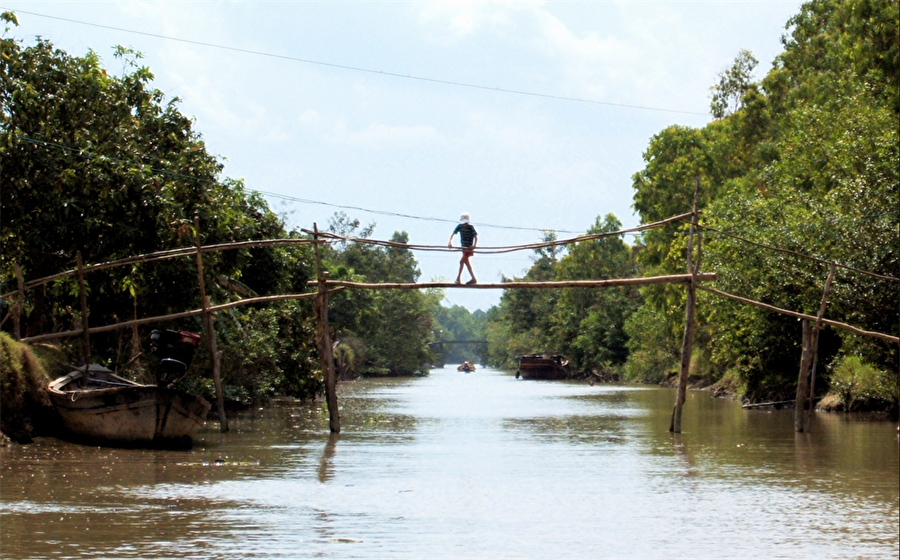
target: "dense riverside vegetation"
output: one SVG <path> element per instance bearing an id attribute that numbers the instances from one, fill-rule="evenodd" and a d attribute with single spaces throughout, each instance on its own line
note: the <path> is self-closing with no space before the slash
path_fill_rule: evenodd
<path id="1" fill-rule="evenodd" d="M 898 122 L 900 70 L 897 0 L 822 0 L 807 3 L 787 24 L 783 51 L 760 82 L 751 78 L 758 62 L 749 51 L 742 51 L 711 88 L 711 113 L 716 119 L 701 129 L 674 125 L 653 136 L 644 155 L 646 166 L 633 175 L 634 207 L 645 224 L 690 211 L 695 185 L 699 179 L 702 234 L 701 269 L 718 273 L 717 289 L 815 316 L 831 262 L 897 278 L 900 265 L 898 230 Z M 625 290 L 602 293 L 506 293 L 489 322 L 493 363 L 506 364 L 513 354 L 535 348 L 566 352 L 580 368 L 619 369 L 630 379 L 659 383 L 679 368 L 685 292 L 681 286 L 652 286 L 636 294 Z M 801 351 L 801 326 L 798 320 L 700 292 L 692 373 L 699 383 L 716 383 L 749 400 L 787 400 L 794 395 Z M 631 249 L 611 237 L 578 245 L 566 254 L 539 252 L 524 278 L 534 280 L 684 273 L 685 269 L 687 222 L 646 232 Z M 897 407 L 898 345 L 826 328 L 819 340 L 820 380 L 833 381 L 835 391 L 853 385 L 866 402 Z M 874 331 L 898 334 L 898 284 L 838 267 L 826 317 Z M 593 225 L 590 232 L 610 231 L 619 227 L 613 216 Z M 815 257 L 817 261 L 747 243 L 737 237 Z"/>
<path id="2" fill-rule="evenodd" d="M 102 67 L 99 55 L 71 56 L 41 38 L 29 47 L 8 36 L 17 19 L 5 12 L 6 30 L 0 44 L 0 148 L 2 212 L 0 285 L 4 294 L 17 289 L 13 264 L 19 264 L 27 281 L 74 268 L 78 250 L 87 264 L 167 249 L 217 243 L 239 240 L 307 237 L 300 232 L 290 231 L 259 194 L 246 189 L 243 183 L 221 176 L 222 164 L 209 153 L 190 119 L 178 111 L 178 99 L 165 100 L 162 92 L 152 87 L 153 74 L 140 64 L 140 54 L 119 47 L 114 53 L 126 69 L 117 77 Z M 323 389 L 315 348 L 313 314 L 309 300 L 235 308 L 215 315 L 225 396 L 232 404 L 246 404 L 275 394 L 311 398 Z M 381 292 L 350 297 L 339 295 L 333 298 L 332 325 L 344 373 L 414 373 L 427 363 L 432 326 L 430 310 L 439 294 Z M 193 256 L 111 269 L 87 275 L 89 325 L 96 326 L 200 308 L 196 263 Z M 307 282 L 315 277 L 315 260 L 310 244 L 222 251 L 203 255 L 207 292 L 213 303 L 223 303 L 248 296 L 307 292 Z M 416 281 L 418 266 L 409 251 L 349 245 L 325 249 L 322 263 L 335 279 Z M 153 379 L 147 345 L 150 328 L 169 328 L 203 332 L 199 317 L 92 336 L 92 360 L 144 381 Z M 74 329 L 81 321 L 77 281 L 70 277 L 27 291 L 22 328 L 22 336 Z M 184 387 L 211 398 L 213 393 L 207 349 L 201 344 Z M 336 216 L 329 227 L 335 232 L 360 234 L 346 216 Z M 79 360 L 78 341 L 64 342 L 72 363 Z M 405 242 L 406 233 L 395 233 L 394 241 Z"/>
<path id="3" fill-rule="evenodd" d="M 818 0 L 806 4 L 787 24 L 783 51 L 760 80 L 753 79 L 758 60 L 742 50 L 711 88 L 711 122 L 701 129 L 674 125 L 649 138 L 644 167 L 633 175 L 634 207 L 645 224 L 688 211 L 699 178 L 702 236 L 701 269 L 718 273 L 717 289 L 815 316 L 830 262 L 897 278 L 900 271 L 898 117 L 900 113 L 899 0 Z M 0 200 L 2 204 L 0 290 L 15 291 L 14 263 L 31 279 L 74 268 L 77 250 L 88 264 L 165 249 L 240 240 L 309 237 L 288 228 L 259 195 L 239 181 L 222 176 L 222 167 L 174 100 L 152 87 L 153 76 L 136 53 L 119 47 L 114 54 L 125 67 L 119 77 L 107 72 L 96 52 L 73 57 L 40 38 L 30 47 L 8 36 L 16 17 L 8 12 L 0 49 Z M 565 353 L 579 370 L 615 373 L 635 381 L 662 383 L 678 368 L 684 317 L 684 288 L 662 285 L 639 289 L 625 287 L 596 290 L 510 290 L 486 313 L 443 307 L 441 291 L 377 291 L 334 294 L 329 316 L 341 375 L 414 375 L 433 359 L 428 343 L 434 340 L 489 340 L 488 349 L 446 345 L 446 361 L 471 360 L 511 368 L 517 354 L 545 351 Z M 714 384 L 746 400 L 785 400 L 793 396 L 801 351 L 799 321 L 700 292 L 692 374 L 697 384 Z M 309 398 L 322 391 L 310 301 L 237 307 L 217 314 L 215 328 L 222 359 L 225 394 L 232 404 L 246 404 L 275 395 Z M 619 234 L 620 220 L 609 214 L 588 225 L 588 233 L 612 234 L 568 247 L 551 246 L 535 251 L 532 266 L 517 280 L 602 279 L 684 273 L 687 223 L 673 223 L 629 241 Z M 87 278 L 91 326 L 200 308 L 195 262 L 189 257 L 94 272 Z M 819 341 L 819 393 L 830 389 L 846 407 L 897 407 L 898 346 L 825 328 Z M 250 296 L 306 292 L 317 271 L 310 244 L 213 252 L 203 257 L 208 294 L 215 304 Z M 825 316 L 873 331 L 898 334 L 898 283 L 838 268 Z M 421 274 L 412 252 L 399 247 L 335 242 L 322 251 L 323 266 L 334 280 L 415 282 Z M 202 331 L 198 317 L 93 336 L 91 359 L 148 382 L 152 377 L 145 344 L 151 327 Z M 74 329 L 81 322 L 77 280 L 69 278 L 28 291 L 22 335 Z M 212 398 L 209 358 L 202 345 L 185 387 Z M 336 213 L 326 229 L 365 240 L 375 227 Z M 77 342 L 66 348 L 72 361 L 79 359 Z M 406 243 L 407 232 L 394 232 L 392 242 Z M 785 248 L 795 253 L 776 252 L 761 245 Z"/>

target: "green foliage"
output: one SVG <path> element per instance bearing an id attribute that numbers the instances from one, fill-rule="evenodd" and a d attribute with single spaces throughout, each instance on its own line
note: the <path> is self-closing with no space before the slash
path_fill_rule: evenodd
<path id="1" fill-rule="evenodd" d="M 82 57 L 71 56 L 41 38 L 30 48 L 5 36 L 0 43 L 0 167 L 0 194 L 4 217 L 0 231 L 0 284 L 5 292 L 15 289 L 12 263 L 20 265 L 27 280 L 74 268 L 78 250 L 88 264 L 167 249 L 229 241 L 289 237 L 281 222 L 258 193 L 248 193 L 241 182 L 220 178 L 222 166 L 208 151 L 190 119 L 177 111 L 178 99 L 166 101 L 162 92 L 150 86 L 154 75 L 140 64 L 141 54 L 119 46 L 113 54 L 125 62 L 121 76 L 109 75 L 94 51 Z M 319 389 L 310 349 L 309 304 L 263 311 L 236 311 L 216 322 L 227 388 L 242 401 L 281 392 L 311 398 Z M 90 326 L 98 326 L 138 317 L 163 315 L 200 307 L 195 259 L 181 258 L 93 272 L 86 277 Z M 269 247 L 204 254 L 207 293 L 214 304 L 250 295 L 306 291 L 312 253 L 306 248 Z M 82 321 L 77 283 L 70 277 L 29 291 L 24 307 L 23 335 L 71 329 Z M 116 368 L 128 363 L 127 372 L 146 381 L 152 376 L 153 358 L 140 352 L 151 328 L 169 328 L 202 332 L 198 319 L 185 320 L 92 336 L 92 360 Z M 211 369 L 204 345 L 199 351 L 185 383 L 206 384 L 200 377 Z M 199 231 L 193 227 L 194 216 L 199 217 Z"/>
<path id="2" fill-rule="evenodd" d="M 434 318 L 435 324 L 434 328 L 436 339 L 447 341 L 475 341 L 486 340 L 486 314 L 482 311 L 471 312 L 463 306 L 455 305 L 448 307 L 441 306 L 440 300 L 435 300 L 431 306 L 431 313 Z M 488 363 L 487 346 L 482 344 L 445 344 L 444 349 L 444 363 L 454 363 L 468 360 L 474 363 Z"/>
<path id="3" fill-rule="evenodd" d="M 738 110 L 745 94 L 751 85 L 752 73 L 759 61 L 754 57 L 750 51 L 742 49 L 731 66 L 719 74 L 719 82 L 712 89 L 711 114 L 716 118 L 722 118 Z"/>
<path id="4" fill-rule="evenodd" d="M 662 312 L 649 305 L 643 305 L 628 317 L 624 329 L 629 338 L 627 345 L 629 354 L 624 370 L 626 380 L 647 383 L 660 383 L 671 373 L 677 371 L 680 364 L 681 347 L 677 338 L 672 336 L 667 327 L 668 321 Z"/>
<path id="5" fill-rule="evenodd" d="M 880 369 L 865 362 L 857 355 L 847 355 L 839 358 L 832 368 L 830 378 L 831 392 L 839 396 L 845 411 L 851 411 L 864 405 L 868 409 L 897 407 L 898 399 L 898 390 L 896 373 Z"/>
<path id="6" fill-rule="evenodd" d="M 359 373 L 381 375 L 409 375 L 420 373 L 431 360 L 428 344 L 432 339 L 431 297 L 416 290 L 358 290 L 350 294 L 338 294 L 330 300 L 329 322 L 334 331 L 333 339 L 337 341 L 354 340 L 355 367 Z M 410 251 L 402 246 L 408 242 L 408 233 L 394 232 L 389 247 L 359 242 L 341 242 L 324 252 L 323 261 L 332 278 L 369 282 L 415 282 L 419 276 L 418 264 Z M 346 214 L 338 213 L 330 221 L 329 229 L 338 235 L 363 240 L 369 237 L 374 230 L 374 223 L 360 230 L 359 220 L 351 220 Z"/>
<path id="7" fill-rule="evenodd" d="M 46 388 L 50 380 L 43 365 L 32 351 L 30 346 L 15 341 L 6 333 L 0 331 L 0 408 L 3 412 L 0 416 L 0 430 L 14 440 L 23 443 L 31 442 L 32 436 L 46 434 L 48 416 L 52 410 Z"/>
<path id="8" fill-rule="evenodd" d="M 717 289 L 812 315 L 818 311 L 829 261 L 893 277 L 900 268 L 900 244 L 897 236 L 900 172 L 897 89 L 900 73 L 896 38 L 900 21 L 897 0 L 818 0 L 806 3 L 789 22 L 784 51 L 758 85 L 749 80 L 755 60 L 744 51 L 713 89 L 713 113 L 719 119 L 700 130 L 670 127 L 653 138 L 645 156 L 646 168 L 634 175 L 635 206 L 645 224 L 687 210 L 690 174 L 700 178 L 703 234 L 702 268 L 717 272 Z M 722 375 L 748 399 L 786 399 L 794 393 L 800 353 L 797 320 L 701 293 L 694 349 L 709 357 L 706 374 Z M 826 317 L 879 332 L 894 333 L 899 329 L 897 284 L 844 269 L 839 269 L 829 298 Z M 647 273 L 685 270 L 684 226 L 674 226 L 645 234 L 639 260 Z M 647 288 L 644 301 L 668 327 L 658 331 L 673 346 L 684 318 L 668 310 L 682 308 L 682 290 L 670 288 Z M 654 315 L 642 309 L 634 315 L 629 375 L 639 374 L 638 363 L 662 361 L 657 339 L 639 334 L 638 320 Z M 828 363 L 848 341 L 847 334 L 827 329 L 820 334 L 819 360 Z M 887 368 L 896 363 L 897 348 L 881 344 L 867 356 L 876 367 Z M 734 237 L 793 251 L 785 254 Z M 818 263 L 795 254 L 818 257 Z"/>

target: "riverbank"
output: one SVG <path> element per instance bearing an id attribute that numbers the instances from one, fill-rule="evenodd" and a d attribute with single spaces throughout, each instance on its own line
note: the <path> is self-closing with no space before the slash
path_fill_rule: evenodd
<path id="1" fill-rule="evenodd" d="M 34 437 L 57 434 L 59 427 L 59 419 L 47 393 L 47 385 L 54 375 L 64 370 L 65 359 L 62 351 L 51 346 L 22 344 L 16 341 L 6 333 L 0 332 L 0 407 L 2 411 L 0 418 L 0 431 L 6 437 L 0 440 L 0 445 L 5 445 L 12 441 L 19 443 L 31 443 Z"/>

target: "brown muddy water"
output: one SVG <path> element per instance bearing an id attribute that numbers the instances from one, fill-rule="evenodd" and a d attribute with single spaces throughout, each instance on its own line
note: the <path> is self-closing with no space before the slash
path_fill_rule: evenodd
<path id="1" fill-rule="evenodd" d="M 653 387 L 517 380 L 512 374 L 483 368 L 467 375 L 448 367 L 423 378 L 362 380 L 340 384 L 342 435 L 329 438 L 327 414 L 321 405 L 281 404 L 230 417 L 231 433 L 220 434 L 216 422 L 206 425 L 192 451 L 121 450 L 77 445 L 49 438 L 0 450 L 0 558 L 56 558 L 632 558 L 898 558 L 900 523 L 900 480 L 897 423 L 851 420 L 839 415 L 817 413 L 810 434 L 794 435 L 792 411 L 745 411 L 732 401 L 712 399 L 706 392 L 689 393 L 681 436 L 667 432 L 675 392 Z"/>

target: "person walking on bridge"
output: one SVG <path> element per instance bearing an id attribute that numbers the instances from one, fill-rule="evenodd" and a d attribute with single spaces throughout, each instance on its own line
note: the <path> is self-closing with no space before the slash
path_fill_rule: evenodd
<path id="1" fill-rule="evenodd" d="M 477 243 L 477 233 L 474 227 L 470 223 L 469 213 L 461 213 L 460 222 L 452 233 L 448 242 L 448 248 L 453 248 L 453 237 L 459 232 L 462 251 L 458 274 L 455 283 L 459 284 L 461 281 L 461 276 L 464 266 L 467 270 L 472 279 L 466 284 L 475 284 L 476 280 L 472 266 L 469 260 L 474 253 Z"/>

